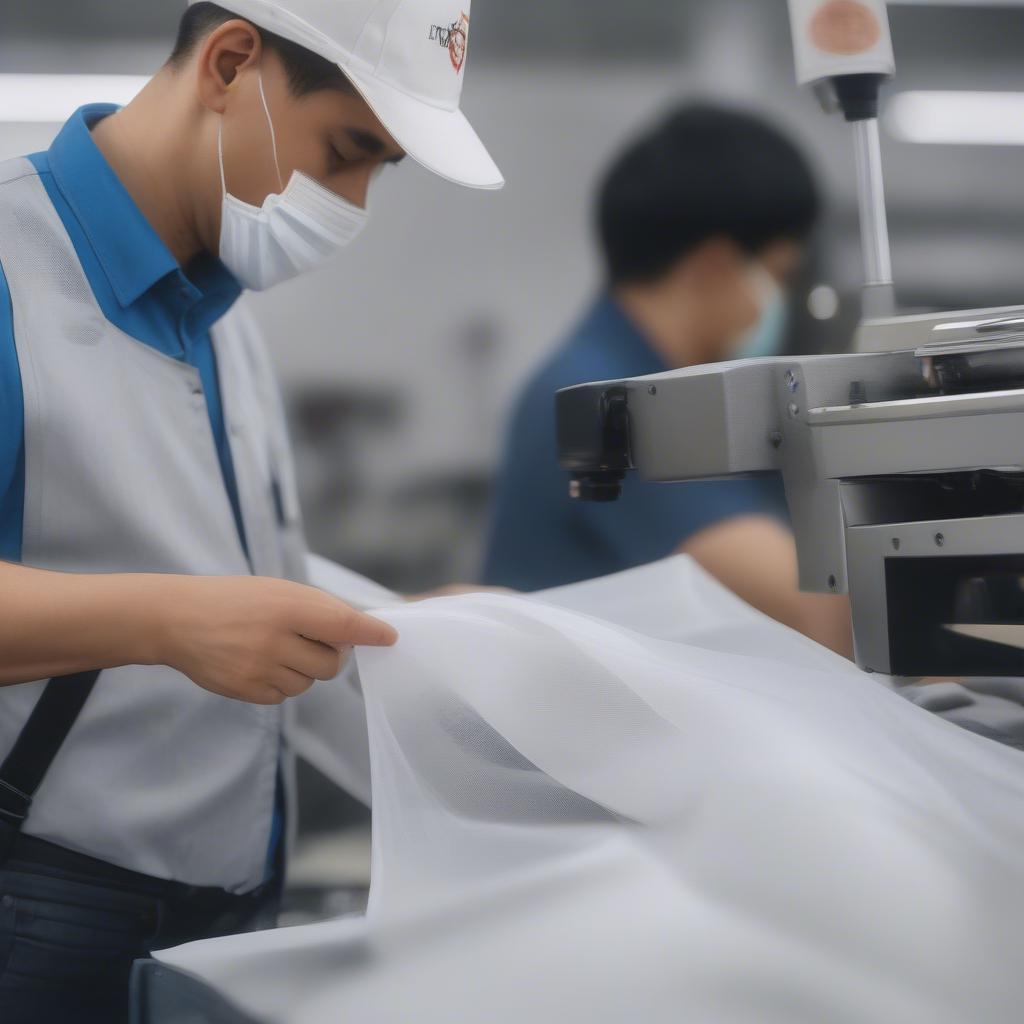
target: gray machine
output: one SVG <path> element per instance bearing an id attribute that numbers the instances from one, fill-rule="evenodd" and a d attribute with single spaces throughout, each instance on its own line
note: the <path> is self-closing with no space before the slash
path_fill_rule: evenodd
<path id="1" fill-rule="evenodd" d="M 852 354 L 740 361 L 566 389 L 557 396 L 561 463 L 571 473 L 571 494 L 582 500 L 615 500 L 625 473 L 634 469 L 653 481 L 673 481 L 775 472 L 782 475 L 797 542 L 802 589 L 850 595 L 858 664 L 870 671 L 896 675 L 1024 676 L 1024 307 L 898 317 L 892 314 L 892 284 L 877 128 L 877 89 L 893 68 L 883 0 L 839 5 L 823 0 L 790 0 L 799 78 L 844 113 L 854 130 L 866 279 L 863 320 Z M 823 31 L 821 17 L 842 7 L 875 17 L 875 26 L 845 22 L 847 41 Z M 858 42 L 867 47 L 859 56 L 847 52 Z"/>

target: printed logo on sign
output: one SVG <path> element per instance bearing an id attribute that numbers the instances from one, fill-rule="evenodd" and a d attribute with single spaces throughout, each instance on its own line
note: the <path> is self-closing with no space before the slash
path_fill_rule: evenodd
<path id="1" fill-rule="evenodd" d="M 468 43 L 469 17 L 466 13 L 462 12 L 459 19 L 452 22 L 447 26 L 431 25 L 429 39 L 437 42 L 443 48 L 448 50 L 452 66 L 457 73 L 461 72 L 465 61 Z"/>
<path id="2" fill-rule="evenodd" d="M 824 52 L 843 56 L 854 55 L 866 52 L 878 43 L 881 37 L 881 27 L 872 10 L 858 0 L 831 0 L 816 11 L 810 23 L 810 36 L 815 45 Z"/>

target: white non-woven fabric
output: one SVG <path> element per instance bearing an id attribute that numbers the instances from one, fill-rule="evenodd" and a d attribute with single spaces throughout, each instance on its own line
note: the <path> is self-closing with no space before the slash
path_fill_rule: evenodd
<path id="1" fill-rule="evenodd" d="M 757 656 L 792 664 L 851 674 L 863 679 L 864 674 L 846 659 L 754 609 L 712 577 L 690 556 L 676 556 L 609 576 L 526 595 L 524 599 L 581 613 L 650 637 L 728 653 Z"/>
<path id="2" fill-rule="evenodd" d="M 744 653 L 831 671 L 860 673 L 847 660 L 762 615 L 712 579 L 691 558 L 678 556 L 609 577 L 526 595 L 521 599 L 567 608 L 649 635 L 725 652 Z M 295 752 L 348 792 L 369 805 L 371 785 L 366 716 L 356 663 L 350 661 L 336 680 L 313 688 L 292 704 L 290 742 Z M 404 605 L 403 597 L 337 564 L 316 555 L 306 555 L 307 580 L 364 611 Z"/>
<path id="3" fill-rule="evenodd" d="M 396 648 L 359 652 L 359 672 L 367 709 L 374 804 L 373 881 L 368 920 L 207 943 L 165 953 L 165 961 L 198 974 L 262 1019 L 308 1024 L 346 1020 L 455 1022 L 696 1021 L 734 1022 L 1017 1021 L 1024 999 L 1018 926 L 1024 914 L 1024 755 L 952 726 L 741 604 L 686 560 L 676 560 L 532 600 L 492 595 L 447 598 L 381 612 L 401 633 Z M 642 632 L 595 617 L 610 612 Z"/>
<path id="4" fill-rule="evenodd" d="M 288 738 L 292 751 L 346 791 L 369 806 L 371 799 L 370 761 L 365 709 L 355 661 L 350 659 L 336 679 L 316 685 L 299 699 L 289 702 L 289 723 Z M 383 587 L 328 560 L 315 555 L 306 555 L 306 569 L 309 583 L 337 596 L 360 610 L 378 609 L 403 603 L 402 598 Z"/>

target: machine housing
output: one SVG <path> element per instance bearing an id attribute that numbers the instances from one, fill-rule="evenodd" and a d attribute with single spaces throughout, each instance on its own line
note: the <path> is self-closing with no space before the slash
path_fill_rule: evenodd
<path id="1" fill-rule="evenodd" d="M 1024 675 L 1024 318 L 1024 307 L 871 320 L 862 325 L 853 354 L 748 360 L 696 367 L 640 378 L 588 384 L 564 390 L 557 397 L 560 458 L 577 497 L 608 501 L 616 496 L 624 473 L 633 469 L 658 482 L 770 473 L 782 475 L 798 550 L 801 587 L 808 591 L 847 593 L 851 601 L 857 662 L 866 670 L 898 675 Z"/>

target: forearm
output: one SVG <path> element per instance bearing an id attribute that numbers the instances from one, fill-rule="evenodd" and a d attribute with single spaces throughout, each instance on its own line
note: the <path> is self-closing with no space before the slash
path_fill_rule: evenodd
<path id="1" fill-rule="evenodd" d="M 803 593 L 795 590 L 787 594 L 779 595 L 761 610 L 819 643 L 852 660 L 853 656 L 853 642 L 851 616 L 849 601 L 845 596 Z"/>
<path id="2" fill-rule="evenodd" d="M 52 572 L 0 562 L 0 686 L 99 668 L 104 669 L 122 665 L 152 663 L 158 660 L 157 593 L 164 593 L 175 577 L 144 574 L 83 575 Z"/>
<path id="3" fill-rule="evenodd" d="M 706 529 L 683 544 L 679 550 L 695 558 L 707 571 L 749 604 L 773 618 L 847 657 L 853 657 L 849 601 L 843 596 L 804 593 L 799 590 L 797 550 L 792 533 L 774 520 L 761 516 L 746 516 L 724 521 Z"/>

